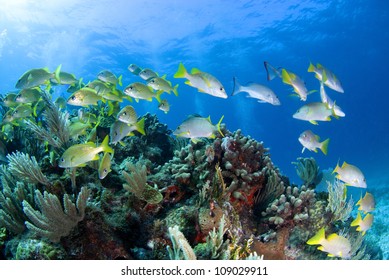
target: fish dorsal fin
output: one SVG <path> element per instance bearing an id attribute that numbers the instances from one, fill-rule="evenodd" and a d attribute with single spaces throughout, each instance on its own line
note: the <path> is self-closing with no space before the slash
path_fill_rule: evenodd
<path id="1" fill-rule="evenodd" d="M 327 237 L 328 242 L 329 241 L 330 241 L 335 239 L 339 236 L 335 233 L 333 233 L 331 234 Z"/>
<path id="2" fill-rule="evenodd" d="M 320 141 L 320 136 L 316 135 L 315 134 L 315 139 L 318 141 Z"/>
<path id="3" fill-rule="evenodd" d="M 350 165 L 345 161 L 344 161 L 341 168 L 342 168 L 342 169 L 347 167 L 348 166 Z"/>
<path id="4" fill-rule="evenodd" d="M 209 122 L 210 123 L 212 124 L 211 120 L 210 115 L 206 118 Z"/>
<path id="5" fill-rule="evenodd" d="M 165 80 L 166 80 L 167 75 L 165 73 L 161 78 Z"/>
<path id="6" fill-rule="evenodd" d="M 202 73 L 202 71 L 197 68 L 193 68 L 192 67 L 191 72 L 192 75 Z"/>

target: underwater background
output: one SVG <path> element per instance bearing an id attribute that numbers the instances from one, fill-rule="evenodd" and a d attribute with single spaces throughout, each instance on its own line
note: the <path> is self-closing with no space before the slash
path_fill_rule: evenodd
<path id="1" fill-rule="evenodd" d="M 383 1 L 123 1 L 58 1 L 0 0 L 0 69 L 1 77 L 0 92 L 4 97 L 9 92 L 17 92 L 15 85 L 21 75 L 30 69 L 48 67 L 52 73 L 61 64 L 61 70 L 71 73 L 86 83 L 95 79 L 99 72 L 106 69 L 122 77 L 122 90 L 130 84 L 143 81 L 126 68 L 131 64 L 152 69 L 178 85 L 178 96 L 164 94 L 171 107 L 168 113 L 159 110 L 157 100 L 132 102 L 138 116 L 146 115 L 155 122 L 153 115 L 172 132 L 190 115 L 197 114 L 210 118 L 215 125 L 223 115 L 223 129 L 231 132 L 227 136 L 236 139 L 240 137 L 233 133 L 240 128 L 241 134 L 263 143 L 280 177 L 288 177 L 284 184 L 300 186 L 304 183 L 295 170 L 298 157 L 314 158 L 320 170 L 333 169 L 345 161 L 359 167 L 366 179 L 367 189 L 348 187 L 356 203 L 368 190 L 375 198 L 374 223 L 364 236 L 368 248 L 373 248 L 372 258 L 389 259 L 389 233 L 387 216 L 389 196 L 389 142 L 387 106 L 389 102 L 386 83 L 389 33 L 386 27 L 389 23 L 389 4 Z M 310 102 L 320 102 L 319 90 L 320 84 L 313 73 L 306 72 L 310 62 L 322 64 L 336 74 L 343 86 L 344 94 L 327 89 L 327 93 L 345 113 L 344 117 L 315 125 L 291 117 L 305 102 L 291 95 L 294 89 L 278 78 L 268 81 L 264 61 L 276 67 L 286 68 L 303 79 L 308 90 L 318 90 L 307 97 Z M 225 88 L 229 98 L 224 99 L 205 94 L 173 77 L 181 61 L 187 69 L 197 68 L 216 77 Z M 242 93 L 231 96 L 234 87 L 233 76 L 243 84 L 254 82 L 268 86 L 275 92 L 281 103 L 280 107 L 258 102 Z M 298 140 L 300 134 L 309 128 L 324 139 L 330 138 L 327 155 L 306 150 L 302 153 L 302 147 Z M 132 240 L 132 248 L 126 248 L 126 255 L 132 253 L 132 258 L 157 258 L 157 252 L 151 257 L 145 253 L 134 252 L 134 248 L 141 245 Z M 60 96 L 66 99 L 71 95 L 65 86 L 52 86 L 52 100 Z M 192 246 L 205 241 L 205 237 L 185 235 Z M 317 251 L 307 249 L 311 255 L 289 253 L 288 258 L 312 258 Z M 189 201 L 199 188 L 191 186 L 184 196 Z M 3 246 L 3 258 L 16 258 L 9 248 Z M 240 216 L 249 215 L 239 207 L 250 207 L 241 204 L 235 209 Z M 130 222 L 134 224 L 143 214 L 133 213 Z M 124 161 L 115 151 L 115 161 L 118 166 Z M 174 182 L 180 189 L 186 189 L 185 182 Z M 9 153 L 19 150 L 14 145 L 7 146 Z M 49 171 L 62 176 L 63 168 Z M 118 231 L 119 238 L 129 234 L 126 230 Z M 94 190 L 91 195 L 102 195 L 102 190 Z M 14 238 L 12 234 L 6 233 L 6 241 Z M 167 207 L 162 210 L 149 210 L 160 215 Z M 153 167 L 154 176 L 162 168 Z M 143 249 L 154 246 L 144 242 Z M 158 242 L 154 240 L 161 248 L 166 240 Z M 354 208 L 351 221 L 357 216 Z M 310 230 L 314 235 L 320 227 Z M 66 251 L 68 241 L 62 241 Z M 125 167 L 120 167 L 118 172 L 119 176 Z M 69 111 L 79 109 L 68 106 Z M 153 179 L 156 183 L 166 179 Z M 142 226 L 137 225 L 137 230 L 142 231 Z M 273 232 L 282 231 L 277 226 Z M 339 230 L 342 225 L 333 225 Z M 88 180 L 78 179 L 86 184 Z M 120 203 L 117 198 L 113 203 Z"/>

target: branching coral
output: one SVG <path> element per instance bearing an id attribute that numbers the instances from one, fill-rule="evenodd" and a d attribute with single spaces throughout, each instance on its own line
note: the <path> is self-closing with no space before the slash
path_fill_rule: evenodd
<path id="1" fill-rule="evenodd" d="M 27 218 L 24 213 L 22 207 L 22 202 L 25 200 L 30 202 L 28 203 L 34 204 L 33 193 L 35 189 L 34 185 L 25 185 L 21 182 L 17 182 L 17 186 L 11 189 L 6 181 L 3 176 L 1 179 L 3 188 L 0 193 L 0 227 L 3 226 L 11 232 L 15 234 L 19 234 L 25 230 L 25 225 L 24 223 Z"/>
<path id="2" fill-rule="evenodd" d="M 296 187 L 293 188 L 290 186 L 287 187 L 284 194 L 283 194 L 277 199 L 275 199 L 262 215 L 268 223 L 278 226 L 294 224 L 302 222 L 308 220 L 309 216 L 309 210 L 315 202 L 315 194 L 313 190 L 307 188 L 303 185 L 300 189 Z"/>
<path id="3" fill-rule="evenodd" d="M 64 195 L 63 200 L 64 210 L 62 207 L 58 197 L 45 191 L 43 195 L 40 191 L 36 190 L 35 193 L 35 197 L 40 211 L 34 209 L 27 201 L 23 201 L 23 211 L 31 222 L 27 221 L 25 223 L 28 229 L 40 236 L 45 237 L 54 242 L 59 242 L 61 237 L 69 235 L 70 231 L 84 218 L 87 200 L 90 194 L 90 190 L 84 186 L 78 195 L 76 205 L 72 202 L 67 194 Z"/>
<path id="4" fill-rule="evenodd" d="M 219 226 L 217 230 L 216 230 L 215 226 L 213 229 L 208 235 L 206 239 L 206 246 L 210 259 L 214 259 L 225 260 L 229 259 L 230 255 L 229 246 L 229 240 L 224 241 L 223 237 L 227 229 L 225 226 L 226 225 L 225 216 L 223 215 L 219 223 Z"/>
<path id="5" fill-rule="evenodd" d="M 46 104 L 45 108 L 45 112 L 43 114 L 44 119 L 45 127 L 38 124 L 30 120 L 26 120 L 27 127 L 34 133 L 37 138 L 41 140 L 46 141 L 52 146 L 59 151 L 63 151 L 69 146 L 70 140 L 69 119 L 68 121 L 69 114 L 66 112 L 62 112 L 54 103 L 49 93 L 42 91 L 42 97 Z"/>
<path id="6" fill-rule="evenodd" d="M 9 161 L 9 170 L 12 174 L 14 176 L 27 183 L 35 184 L 40 183 L 46 186 L 51 186 L 51 182 L 47 178 L 42 172 L 39 165 L 34 156 L 31 157 L 27 154 L 22 153 L 18 152 L 13 152 L 12 154 L 8 154 L 7 157 Z"/>
<path id="7" fill-rule="evenodd" d="M 168 228 L 170 238 L 172 243 L 172 247 L 168 246 L 167 247 L 170 259 L 175 260 L 179 260 L 183 259 L 188 260 L 195 260 L 197 259 L 195 254 L 192 248 L 183 234 L 179 229 L 178 225 L 171 227 Z"/>
<path id="8" fill-rule="evenodd" d="M 123 176 L 126 181 L 123 185 L 124 189 L 131 192 L 138 198 L 150 204 L 158 204 L 163 198 L 163 197 L 160 191 L 152 187 L 147 184 L 147 175 L 146 166 L 142 165 L 138 163 L 134 165 L 127 161 L 127 169 L 131 172 L 130 174 L 123 170 Z"/>
<path id="9" fill-rule="evenodd" d="M 346 191 L 346 187 L 344 183 L 343 183 L 336 179 L 333 183 L 327 181 L 328 187 L 328 204 L 325 211 L 332 213 L 331 222 L 340 221 L 344 222 L 349 218 L 353 209 L 354 203 L 351 197 L 348 202 L 347 200 Z"/>

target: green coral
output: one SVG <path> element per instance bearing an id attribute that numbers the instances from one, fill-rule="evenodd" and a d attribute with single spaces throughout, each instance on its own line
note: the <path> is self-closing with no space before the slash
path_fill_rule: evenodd
<path id="1" fill-rule="evenodd" d="M 66 259 L 67 256 L 65 250 L 59 245 L 50 243 L 43 240 L 31 239 L 21 240 L 18 245 L 16 250 L 15 259 L 18 260 L 59 260 Z"/>
<path id="2" fill-rule="evenodd" d="M 303 158 L 299 157 L 301 158 L 297 158 L 298 162 L 293 162 L 293 163 L 296 167 L 296 171 L 298 175 L 306 186 L 311 187 L 313 187 L 319 183 L 322 177 L 322 173 L 321 173 L 317 164 L 314 158 Z"/>
<path id="3" fill-rule="evenodd" d="M 45 191 L 43 195 L 40 191 L 36 190 L 35 193 L 35 198 L 38 204 L 40 211 L 34 209 L 27 201 L 23 201 L 23 211 L 30 220 L 25 223 L 28 229 L 40 236 L 45 237 L 54 242 L 59 242 L 61 237 L 69 235 L 71 230 L 84 218 L 86 205 L 90 192 L 89 188 L 83 187 L 78 195 L 76 205 L 72 202 L 67 194 L 64 195 L 63 200 L 64 210 L 58 197 Z"/>

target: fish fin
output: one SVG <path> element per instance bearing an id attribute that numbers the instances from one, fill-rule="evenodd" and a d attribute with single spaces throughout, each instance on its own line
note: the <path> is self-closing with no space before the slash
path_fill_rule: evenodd
<path id="1" fill-rule="evenodd" d="M 321 148 L 320 148 L 324 155 L 327 155 L 328 150 L 328 146 L 330 139 L 331 138 L 327 138 L 326 140 L 321 143 Z"/>
<path id="2" fill-rule="evenodd" d="M 185 78 L 186 74 L 187 76 L 187 71 L 184 66 L 182 62 L 180 62 L 177 72 L 175 73 L 173 77 L 176 78 Z"/>
<path id="3" fill-rule="evenodd" d="M 362 221 L 362 218 L 360 212 L 358 212 L 357 217 L 351 222 L 350 226 L 359 226 Z"/>
<path id="4" fill-rule="evenodd" d="M 322 243 L 325 239 L 325 230 L 323 226 L 315 235 L 306 242 L 309 245 L 317 245 Z M 319 247 L 318 249 L 320 250 Z"/>
<path id="5" fill-rule="evenodd" d="M 178 89 L 179 84 L 176 84 L 173 88 L 173 93 L 176 95 L 174 96 L 178 96 L 177 87 Z"/>
<path id="6" fill-rule="evenodd" d="M 122 86 L 122 76 L 121 74 L 118 78 L 118 82 L 119 86 Z"/>
<path id="7" fill-rule="evenodd" d="M 102 150 L 105 152 L 112 153 L 110 154 L 114 153 L 114 150 L 108 145 L 109 143 L 109 136 L 107 135 L 104 139 L 102 143 L 101 144 Z"/>
<path id="8" fill-rule="evenodd" d="M 135 125 L 136 126 L 136 130 L 143 135 L 147 135 L 145 133 L 144 127 L 145 121 L 145 117 L 142 118 L 142 119 L 138 121 Z"/>
<path id="9" fill-rule="evenodd" d="M 328 79 L 326 72 L 322 67 L 323 71 L 322 69 L 322 81 L 325 83 Z"/>
<path id="10" fill-rule="evenodd" d="M 224 114 L 220 119 L 218 123 L 217 124 L 217 129 L 219 133 L 220 133 L 223 138 L 224 136 L 224 135 L 221 130 L 220 126 L 222 121 L 224 117 Z"/>
<path id="11" fill-rule="evenodd" d="M 92 160 L 92 161 L 99 160 L 100 159 L 99 154 L 96 154 Z"/>
<path id="12" fill-rule="evenodd" d="M 232 96 L 233 96 L 240 92 L 240 90 L 241 86 L 235 76 L 233 78 L 233 91 L 231 95 Z"/>
<path id="13" fill-rule="evenodd" d="M 264 64 L 267 74 L 267 79 L 268 81 L 273 80 L 276 76 L 281 77 L 280 73 L 279 72 L 279 68 L 278 70 L 267 62 L 265 61 L 264 60 Z M 281 69 L 282 71 L 282 68 Z"/>
<path id="14" fill-rule="evenodd" d="M 192 68 L 191 71 L 192 76 L 194 74 L 198 74 L 203 72 L 197 68 Z"/>
<path id="15" fill-rule="evenodd" d="M 126 95 L 122 97 L 125 99 L 126 99 L 132 103 L 133 101 L 133 100 L 130 96 Z"/>
<path id="16" fill-rule="evenodd" d="M 315 147 L 312 151 L 316 153 L 318 152 L 316 148 Z"/>
<path id="17" fill-rule="evenodd" d="M 326 256 L 331 257 L 335 257 L 335 255 L 334 254 L 330 254 L 330 253 Z"/>
<path id="18" fill-rule="evenodd" d="M 60 84 L 61 83 L 60 76 L 60 72 L 62 65 L 61 63 L 56 69 L 54 73 L 54 77 L 56 81 Z"/>
<path id="19" fill-rule="evenodd" d="M 160 96 L 162 95 L 163 91 L 164 90 L 160 90 L 156 92 L 156 96 L 154 97 L 157 99 L 158 103 L 161 103 L 161 99 Z"/>
<path id="20" fill-rule="evenodd" d="M 314 120 L 312 120 L 309 121 L 311 124 L 318 125 L 318 122 Z"/>
<path id="21" fill-rule="evenodd" d="M 125 147 L 126 146 L 125 142 L 121 141 L 117 142 L 123 147 Z"/>
<path id="22" fill-rule="evenodd" d="M 311 90 L 307 92 L 307 95 L 309 95 L 318 91 L 319 90 Z"/>
<path id="23" fill-rule="evenodd" d="M 337 238 L 339 236 L 335 233 L 333 233 L 331 234 L 327 237 L 328 242 L 329 241 L 330 241 Z"/>
<path id="24" fill-rule="evenodd" d="M 303 146 L 301 154 L 302 153 L 304 152 L 306 148 L 304 147 Z"/>
<path id="25" fill-rule="evenodd" d="M 139 98 L 135 98 L 136 103 L 139 103 Z"/>
<path id="26" fill-rule="evenodd" d="M 190 86 L 193 86 L 191 82 L 188 80 L 187 79 L 184 83 Z"/>
<path id="27" fill-rule="evenodd" d="M 282 81 L 287 84 L 292 85 L 292 81 L 290 76 L 288 72 L 284 69 L 282 69 Z"/>
<path id="28" fill-rule="evenodd" d="M 308 68 L 308 72 L 315 72 L 316 69 L 314 65 L 310 62 L 310 64 Z"/>
<path id="29" fill-rule="evenodd" d="M 348 167 L 346 166 L 351 166 L 345 161 L 344 161 L 341 167 L 342 169 Z"/>

